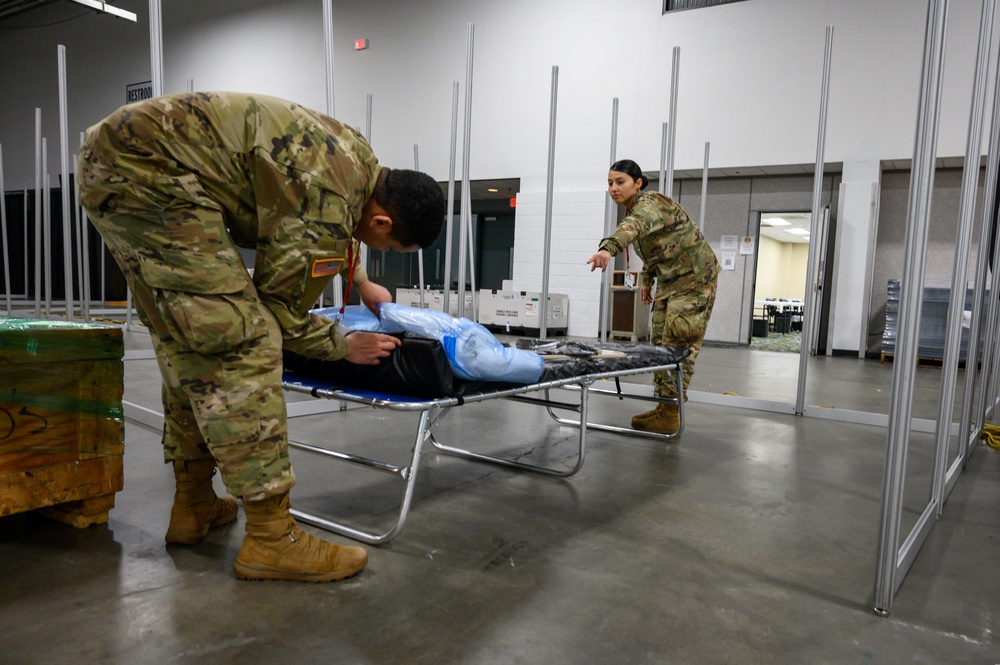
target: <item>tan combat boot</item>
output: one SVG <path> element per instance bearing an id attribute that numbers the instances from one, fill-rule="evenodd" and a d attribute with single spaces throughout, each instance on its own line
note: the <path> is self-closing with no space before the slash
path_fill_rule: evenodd
<path id="1" fill-rule="evenodd" d="M 656 415 L 658 411 L 655 406 L 654 408 L 646 412 L 641 413 L 636 415 L 632 417 L 631 422 L 631 427 L 634 429 L 640 429 L 639 424 L 651 418 Z"/>
<path id="2" fill-rule="evenodd" d="M 280 580 L 314 582 L 328 582 L 340 580 L 357 574 L 367 565 L 368 553 L 362 548 L 335 545 L 301 531 L 289 513 L 290 503 L 288 492 L 259 501 L 244 501 L 247 534 L 234 564 L 234 570 L 238 578 L 249 580 Z"/>
<path id="3" fill-rule="evenodd" d="M 638 430 L 663 434 L 674 434 L 678 432 L 680 428 L 679 409 L 677 405 L 671 404 L 658 404 L 655 415 L 649 418 L 634 423 L 633 427 Z"/>
<path id="4" fill-rule="evenodd" d="M 236 501 L 231 498 L 219 498 L 213 489 L 212 480 L 216 468 L 214 459 L 205 460 L 173 460 L 173 466 L 176 483 L 175 495 L 168 528 L 165 538 L 166 543 L 174 543 L 192 545 L 199 543 L 207 534 L 210 529 L 230 523 L 236 519 L 238 509 Z"/>

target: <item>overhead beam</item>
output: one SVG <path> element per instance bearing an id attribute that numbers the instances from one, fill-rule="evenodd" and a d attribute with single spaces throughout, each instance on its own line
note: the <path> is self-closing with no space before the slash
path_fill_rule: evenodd
<path id="1" fill-rule="evenodd" d="M 114 16 L 134 22 L 137 22 L 137 14 L 112 6 L 106 2 L 98 0 L 69 0 L 71 1 Z"/>

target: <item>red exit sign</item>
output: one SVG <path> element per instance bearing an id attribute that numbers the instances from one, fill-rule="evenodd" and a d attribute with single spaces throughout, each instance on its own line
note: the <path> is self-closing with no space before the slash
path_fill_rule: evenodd
<path id="1" fill-rule="evenodd" d="M 369 47 L 368 38 L 361 38 L 355 40 L 354 45 L 355 50 L 365 50 Z"/>

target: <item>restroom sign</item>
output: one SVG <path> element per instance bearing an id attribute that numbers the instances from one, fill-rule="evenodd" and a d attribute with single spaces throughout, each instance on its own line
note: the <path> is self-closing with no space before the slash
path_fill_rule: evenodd
<path id="1" fill-rule="evenodd" d="M 151 81 L 145 82 L 130 84 L 126 85 L 126 104 L 130 104 L 136 102 L 153 98 Z"/>

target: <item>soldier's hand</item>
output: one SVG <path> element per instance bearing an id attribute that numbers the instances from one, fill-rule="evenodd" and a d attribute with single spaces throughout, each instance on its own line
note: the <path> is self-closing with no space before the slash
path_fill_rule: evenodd
<path id="1" fill-rule="evenodd" d="M 378 365 L 381 358 L 387 358 L 393 350 L 401 344 L 401 340 L 393 336 L 378 333 L 354 332 L 346 336 L 348 351 L 344 358 L 352 363 L 359 364 Z"/>
<path id="2" fill-rule="evenodd" d="M 608 251 L 603 249 L 595 253 L 591 258 L 587 260 L 587 264 L 591 264 L 591 272 L 598 268 L 599 268 L 604 272 L 610 261 L 611 256 Z"/>
<path id="3" fill-rule="evenodd" d="M 649 305 L 653 303 L 652 294 L 652 288 L 648 286 L 641 286 L 640 289 L 640 298 L 642 303 Z"/>
<path id="4" fill-rule="evenodd" d="M 386 302 L 392 302 L 392 296 L 388 289 L 369 280 L 357 286 L 358 292 L 363 304 L 378 317 L 379 315 L 379 304 Z"/>

